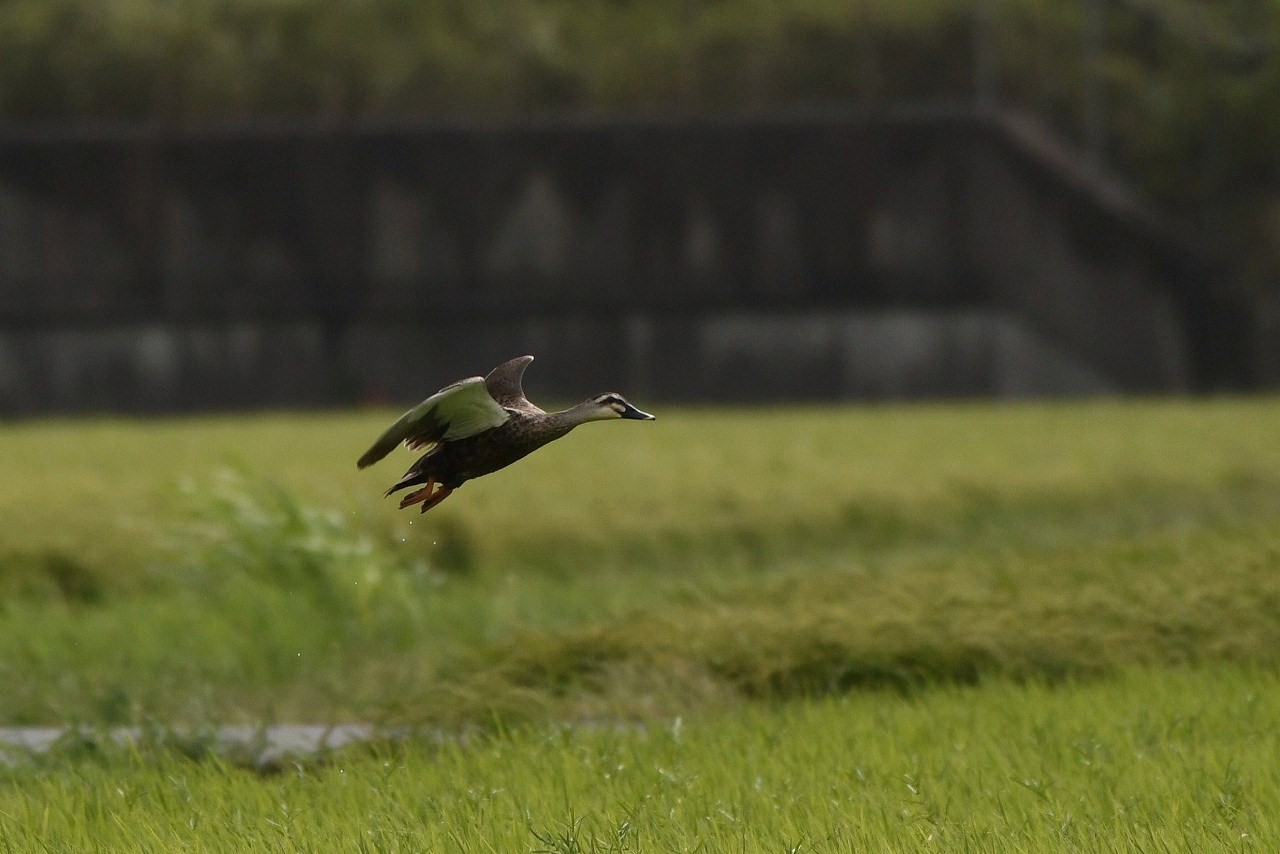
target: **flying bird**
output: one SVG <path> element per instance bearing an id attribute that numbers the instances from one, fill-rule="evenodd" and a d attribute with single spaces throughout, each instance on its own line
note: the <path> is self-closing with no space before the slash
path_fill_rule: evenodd
<path id="1" fill-rule="evenodd" d="M 379 461 L 401 443 L 411 450 L 427 449 L 385 495 L 420 486 L 400 499 L 400 509 L 420 503 L 422 513 L 439 504 L 464 482 L 502 469 L 586 422 L 611 419 L 654 420 L 656 416 L 640 411 L 617 393 L 601 393 L 567 410 L 548 413 L 527 400 L 522 388 L 522 376 L 534 357 L 527 354 L 501 364 L 484 377 L 474 376 L 451 384 L 424 400 L 391 425 L 357 461 L 361 470 Z"/>

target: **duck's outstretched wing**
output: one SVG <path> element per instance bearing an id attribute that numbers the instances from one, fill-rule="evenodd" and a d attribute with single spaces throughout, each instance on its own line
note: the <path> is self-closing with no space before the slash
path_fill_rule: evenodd
<path id="1" fill-rule="evenodd" d="M 358 459 L 358 467 L 363 469 L 379 461 L 402 442 L 412 450 L 439 442 L 465 438 L 498 426 L 506 422 L 512 416 L 490 395 L 483 378 L 477 376 L 465 379 L 444 388 L 407 412 L 384 432 L 368 451 Z"/>
<path id="2" fill-rule="evenodd" d="M 500 406 L 523 410 L 531 409 L 538 410 L 526 398 L 522 388 L 522 378 L 527 366 L 535 359 L 530 354 L 510 360 L 496 367 L 485 377 L 484 382 L 489 394 Z"/>

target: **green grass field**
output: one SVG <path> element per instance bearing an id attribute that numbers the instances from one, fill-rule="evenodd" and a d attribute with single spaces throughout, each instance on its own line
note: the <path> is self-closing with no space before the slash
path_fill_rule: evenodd
<path id="1" fill-rule="evenodd" d="M 1277 845 L 1280 612 L 1280 401 L 1217 400 L 725 410 L 662 409 L 655 424 L 591 425 L 502 473 L 467 485 L 426 517 L 399 512 L 380 494 L 411 457 L 357 473 L 353 461 L 394 412 L 306 414 L 151 421 L 30 422 L 0 427 L 0 511 L 0 724 L 142 725 L 158 732 L 232 722 L 354 721 L 427 726 L 436 738 L 353 751 L 269 777 L 202 754 L 196 742 L 130 751 L 76 744 L 2 772 L 0 844 L 24 851 L 39 837 L 64 850 L 195 847 L 398 850 L 756 850 L 1267 850 Z"/>
<path id="2" fill-rule="evenodd" d="M 1131 671 L 1094 684 L 1051 687 L 1000 682 L 975 688 L 934 687 L 909 698 L 874 692 L 778 705 L 766 704 L 639 729 L 534 727 L 468 739 L 350 751 L 326 765 L 302 765 L 265 778 L 215 760 L 193 761 L 170 753 L 94 755 L 0 773 L 0 845 L 7 850 L 124 851 L 392 851 L 515 852 L 801 851 L 805 852 L 1272 851 L 1280 844 L 1280 765 L 1276 760 L 1280 689 L 1274 670 Z"/>

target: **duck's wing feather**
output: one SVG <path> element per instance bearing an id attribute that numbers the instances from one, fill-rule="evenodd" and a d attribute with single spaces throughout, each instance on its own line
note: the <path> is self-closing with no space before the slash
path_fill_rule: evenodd
<path id="1" fill-rule="evenodd" d="M 509 360 L 495 368 L 485 377 L 484 382 L 489 394 L 500 406 L 523 410 L 536 409 L 527 399 L 522 388 L 522 378 L 525 371 L 534 358 L 531 354 Z"/>
<path id="2" fill-rule="evenodd" d="M 505 423 L 512 415 L 490 395 L 483 378 L 477 376 L 465 379 L 444 388 L 407 412 L 384 432 L 368 451 L 358 459 L 358 468 L 364 468 L 382 459 L 402 442 L 412 450 L 435 443 L 469 437 Z"/>

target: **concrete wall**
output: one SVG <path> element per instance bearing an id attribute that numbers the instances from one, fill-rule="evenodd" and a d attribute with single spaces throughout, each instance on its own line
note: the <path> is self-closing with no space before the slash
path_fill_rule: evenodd
<path id="1" fill-rule="evenodd" d="M 1119 392 L 1114 382 L 1074 355 L 1042 337 L 1016 316 L 984 311 L 939 313 L 902 310 L 774 315 L 750 313 L 710 315 L 693 320 L 655 320 L 641 316 L 609 321 L 568 318 L 537 322 L 461 324 L 440 335 L 427 335 L 418 324 L 358 324 L 331 342 L 319 324 L 254 325 L 241 323 L 195 327 L 156 325 L 87 331 L 0 334 L 0 396 L 11 415 L 55 411 L 156 411 L 228 407 L 282 407 L 311 405 L 330 399 L 336 386 L 365 401 L 408 401 L 422 398 L 449 379 L 484 372 L 501 358 L 531 351 L 539 356 L 526 384 L 534 399 L 568 401 L 613 389 L 640 399 L 753 401 L 970 396 L 1018 397 Z"/>
<path id="2" fill-rule="evenodd" d="M 1204 323 L 1205 273 L 1134 206 L 1118 203 L 1110 185 L 1074 178 L 1001 121 L 962 113 L 868 118 L 820 115 L 724 120 L 579 122 L 319 128 L 27 130 L 0 134 L 0 414 L 113 409 L 154 410 L 416 398 L 444 383 L 525 351 L 539 355 L 536 384 L 561 400 L 623 383 L 672 398 L 749 399 L 1176 391 L 1206 384 L 1205 347 L 1232 333 L 1225 322 Z"/>

